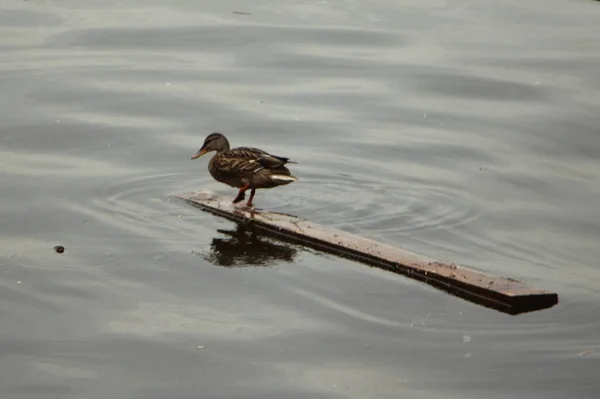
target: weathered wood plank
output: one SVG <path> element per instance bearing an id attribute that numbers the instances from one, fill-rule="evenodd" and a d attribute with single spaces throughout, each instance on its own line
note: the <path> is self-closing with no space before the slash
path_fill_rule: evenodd
<path id="1" fill-rule="evenodd" d="M 259 229 L 262 233 L 331 253 L 408 276 L 427 283 L 454 295 L 481 305 L 514 315 L 549 308 L 558 303 L 558 294 L 546 290 L 529 287 L 514 279 L 492 276 L 464 267 L 442 262 L 386 244 L 381 243 L 340 230 L 326 227 L 292 215 L 261 210 L 250 210 L 246 208 L 233 206 L 231 199 L 208 192 L 177 195 L 188 203 L 210 213 Z"/>

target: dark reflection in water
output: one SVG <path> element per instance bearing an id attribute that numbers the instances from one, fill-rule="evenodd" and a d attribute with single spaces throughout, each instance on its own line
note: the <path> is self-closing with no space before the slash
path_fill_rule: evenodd
<path id="1" fill-rule="evenodd" d="M 269 237 L 258 235 L 252 226 L 237 225 L 237 228 L 228 230 L 222 229 L 216 230 L 227 237 L 213 237 L 210 247 L 207 252 L 202 253 L 204 259 L 218 266 L 233 267 L 259 266 L 268 267 L 284 262 L 293 262 L 299 251 L 288 244 L 276 241 Z"/>

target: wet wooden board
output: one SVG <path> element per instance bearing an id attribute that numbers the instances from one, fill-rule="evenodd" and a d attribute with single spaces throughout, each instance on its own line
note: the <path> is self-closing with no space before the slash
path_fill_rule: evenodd
<path id="1" fill-rule="evenodd" d="M 323 251 L 378 267 L 422 281 L 466 300 L 513 315 L 549 308 L 558 303 L 558 294 L 546 290 L 529 287 L 514 279 L 492 276 L 464 267 L 442 262 L 386 244 L 381 243 L 340 230 L 323 226 L 292 215 L 234 206 L 229 197 L 223 197 L 210 192 L 199 192 L 177 196 L 190 204 L 203 210 L 259 230 L 263 234 L 273 236 L 283 240 L 301 244 Z"/>

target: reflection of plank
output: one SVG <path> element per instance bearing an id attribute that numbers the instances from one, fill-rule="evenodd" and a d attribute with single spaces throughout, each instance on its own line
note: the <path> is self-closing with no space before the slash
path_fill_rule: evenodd
<path id="1" fill-rule="evenodd" d="M 513 315 L 548 308 L 558 303 L 558 294 L 544 290 L 528 287 L 522 283 L 512 279 L 492 276 L 452 264 L 442 263 L 402 249 L 380 243 L 336 229 L 325 227 L 291 215 L 260 210 L 251 211 L 247 209 L 233 207 L 230 197 L 222 197 L 212 193 L 199 193 L 179 195 L 181 199 L 201 209 L 243 224 L 250 224 L 264 233 L 281 239 L 303 244 L 321 250 L 409 276 L 467 300 Z"/>

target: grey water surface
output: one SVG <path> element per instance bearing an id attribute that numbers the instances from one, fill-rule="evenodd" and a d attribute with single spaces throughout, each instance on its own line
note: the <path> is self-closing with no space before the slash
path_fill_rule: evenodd
<path id="1" fill-rule="evenodd" d="M 0 0 L 0 399 L 385 398 L 600 398 L 600 4 L 592 1 L 529 0 L 361 0 L 156 1 Z M 424 254 L 559 292 L 561 302 L 552 309 L 512 317 L 470 303 L 404 277 L 261 236 L 251 237 L 231 223 L 194 209 L 173 195 L 206 189 L 234 197 L 235 191 L 210 179 L 206 158 L 190 160 L 208 132 L 226 133 L 233 145 L 252 145 L 297 160 L 292 169 L 299 182 L 256 195 L 259 207 L 289 213 Z M 54 253 L 54 245 L 65 245 L 64 254 Z"/>

